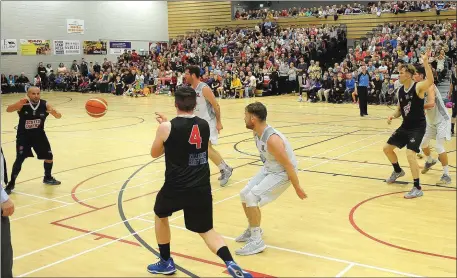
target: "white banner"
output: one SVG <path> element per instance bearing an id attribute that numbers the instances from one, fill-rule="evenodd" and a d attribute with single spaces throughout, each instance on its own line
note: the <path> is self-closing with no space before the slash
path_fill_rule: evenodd
<path id="1" fill-rule="evenodd" d="M 54 48 L 53 46 L 54 51 L 54 55 L 80 55 L 81 53 L 81 45 L 80 41 L 76 40 L 54 40 L 53 42 L 54 44 Z"/>
<path id="2" fill-rule="evenodd" d="M 67 33 L 71 33 L 84 34 L 84 20 L 76 19 L 67 19 Z"/>
<path id="3" fill-rule="evenodd" d="M 123 49 L 125 48 L 110 48 L 110 54 L 119 55 L 123 54 L 124 52 L 124 50 L 131 50 L 130 48 L 126 49 L 128 48 Z"/>
<path id="4" fill-rule="evenodd" d="M 18 50 L 17 41 L 16 39 L 1 39 L 1 54 L 4 55 L 17 55 Z"/>

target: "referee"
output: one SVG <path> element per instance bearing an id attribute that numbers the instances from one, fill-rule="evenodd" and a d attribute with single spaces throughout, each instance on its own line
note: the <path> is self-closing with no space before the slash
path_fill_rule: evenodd
<path id="1" fill-rule="evenodd" d="M 355 88 L 355 94 L 358 95 L 359 99 L 359 103 L 360 115 L 361 117 L 368 116 L 367 108 L 368 88 L 368 87 L 370 83 L 371 82 L 370 77 L 365 66 L 362 67 L 362 72 L 358 74 L 358 75 Z"/>
<path id="2" fill-rule="evenodd" d="M 9 218 L 14 212 L 14 204 L 2 186 L 1 187 L 0 197 L 1 207 L 1 270 L 1 278 L 12 278 L 13 276 L 12 272 L 13 262 L 13 251 L 11 243 L 10 223 Z M 0 183 L 3 184 L 4 179 L 3 175 L 8 175 L 2 166 L 6 165 L 2 151 L 0 161 L 1 166 L 0 171 L 2 176 Z"/>

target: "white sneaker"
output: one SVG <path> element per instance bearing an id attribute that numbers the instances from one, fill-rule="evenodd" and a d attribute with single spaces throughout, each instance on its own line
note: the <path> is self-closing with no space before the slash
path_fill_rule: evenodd
<path id="1" fill-rule="evenodd" d="M 261 252 L 265 250 L 266 248 L 266 246 L 264 242 L 261 238 L 259 239 L 253 239 L 251 238 L 247 243 L 246 245 L 239 249 L 234 252 L 238 255 L 244 256 L 256 254 Z"/>
<path id="2" fill-rule="evenodd" d="M 250 228 L 247 228 L 242 234 L 235 239 L 236 242 L 247 242 L 251 237 L 251 235 Z M 263 235 L 263 231 L 261 228 L 260 231 L 261 235 Z"/>

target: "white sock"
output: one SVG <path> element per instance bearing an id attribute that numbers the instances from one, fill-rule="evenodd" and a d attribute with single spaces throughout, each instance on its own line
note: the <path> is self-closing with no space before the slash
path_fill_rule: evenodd
<path id="1" fill-rule="evenodd" d="M 428 163 L 432 163 L 433 161 L 433 159 L 431 155 L 429 156 L 427 156 L 427 161 Z"/>
<path id="2" fill-rule="evenodd" d="M 251 227 L 250 230 L 251 234 L 251 238 L 256 239 L 261 239 L 261 232 L 260 227 Z"/>
<path id="3" fill-rule="evenodd" d="M 223 160 L 218 166 L 219 170 L 224 170 L 229 168 L 229 167 Z"/>
<path id="4" fill-rule="evenodd" d="M 443 170 L 444 174 L 449 176 L 449 166 L 447 165 L 445 166 L 443 166 Z"/>

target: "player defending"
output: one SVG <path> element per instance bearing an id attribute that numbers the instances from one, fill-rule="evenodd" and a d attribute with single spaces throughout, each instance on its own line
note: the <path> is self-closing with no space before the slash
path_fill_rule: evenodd
<path id="1" fill-rule="evenodd" d="M 212 91 L 206 83 L 200 81 L 200 68 L 197 66 L 187 66 L 185 76 L 187 81 L 197 93 L 197 102 L 195 110 L 195 115 L 205 120 L 209 123 L 210 131 L 209 156 L 210 160 L 219 168 L 221 175 L 219 178 L 221 186 L 225 186 L 233 172 L 233 169 L 226 164 L 218 151 L 214 149 L 213 145 L 217 144 L 218 134 L 223 128 L 221 120 L 220 108 Z"/>
<path id="2" fill-rule="evenodd" d="M 437 160 L 433 159 L 431 155 L 429 146 L 430 140 L 435 139 L 436 141 L 436 146 L 435 148 L 438 154 L 438 158 L 443 167 L 443 174 L 441 178 L 437 183 L 437 185 L 446 185 L 451 183 L 451 178 L 449 174 L 448 157 L 444 145 L 445 141 L 451 140 L 451 118 L 444 103 L 438 88 L 434 84 L 426 91 L 426 101 L 424 107 L 426 110 L 426 121 L 427 123 L 426 130 L 421 147 L 427 158 L 422 174 L 427 173 L 437 162 Z M 425 71 L 423 67 L 418 67 L 414 78 L 416 82 L 421 82 L 426 75 Z"/>
<path id="3" fill-rule="evenodd" d="M 427 51 L 422 57 L 426 74 L 426 79 L 418 83 L 414 82 L 413 77 L 417 70 L 411 65 L 402 65 L 399 74 L 399 79 L 402 86 L 398 92 L 399 103 L 393 115 L 389 116 L 387 122 L 390 124 L 393 118 L 403 117 L 403 121 L 401 125 L 392 135 L 387 142 L 383 149 L 384 152 L 394 167 L 394 171 L 386 181 L 388 183 L 393 183 L 400 177 L 406 174 L 399 165 L 397 156 L 394 151 L 395 148 L 402 148 L 407 145 L 406 153 L 408 161 L 414 181 L 414 187 L 404 197 L 408 199 L 424 196 L 420 186 L 419 173 L 419 167 L 416 158 L 416 154 L 420 152 L 420 145 L 424 136 L 426 128 L 426 121 L 424 109 L 424 97 L 425 93 L 434 83 L 433 74 L 428 59 L 430 53 Z"/>
<path id="4" fill-rule="evenodd" d="M 292 148 L 285 136 L 267 124 L 266 120 L 267 116 L 267 109 L 262 103 L 256 102 L 248 105 L 245 110 L 245 120 L 246 128 L 253 130 L 256 145 L 260 154 L 260 158 L 264 164 L 259 173 L 250 180 L 246 186 L 240 193 L 241 200 L 244 211 L 248 219 L 249 227 L 235 240 L 238 242 L 248 242 L 245 246 L 235 252 L 238 255 L 252 255 L 263 251 L 266 247 L 261 235 L 262 232 L 260 227 L 261 217 L 261 213 L 259 207 L 263 206 L 275 200 L 292 184 L 299 198 L 302 199 L 308 197 L 300 186 L 297 174 L 297 161 Z"/>
<path id="5" fill-rule="evenodd" d="M 172 213 L 183 210 L 186 228 L 200 235 L 211 251 L 219 256 L 226 264 L 228 272 L 234 277 L 253 277 L 250 273 L 244 271 L 234 262 L 230 252 L 222 237 L 213 230 L 213 214 L 209 164 L 208 163 L 208 149 L 210 137 L 210 128 L 207 121 L 194 115 L 193 112 L 197 102 L 195 90 L 189 87 L 180 87 L 175 94 L 175 105 L 177 109 L 177 116 L 169 122 L 163 115 L 157 113 L 157 121 L 160 123 L 151 150 L 152 157 L 156 158 L 164 154 L 166 167 L 164 184 L 157 196 L 154 209 L 155 215 L 155 231 L 160 253 L 160 258 L 159 262 L 149 265 L 147 269 L 152 274 L 171 274 L 176 272 L 175 264 L 170 255 L 170 246 L 171 236 L 168 218 Z"/>
<path id="6" fill-rule="evenodd" d="M 457 113 L 457 65 L 454 65 L 453 70 L 451 76 L 450 88 L 449 92 L 448 99 L 452 101 L 453 105 L 452 108 L 451 129 L 452 136 L 455 135 L 455 128 Z"/>
<path id="7" fill-rule="evenodd" d="M 11 112 L 17 111 L 19 118 L 19 123 L 17 127 L 16 148 L 16 159 L 13 166 L 10 180 L 5 190 L 9 195 L 15 187 L 15 183 L 21 169 L 22 164 L 26 158 L 34 156 L 31 150 L 33 148 L 39 160 L 44 160 L 44 176 L 43 183 L 50 185 L 58 185 L 62 183 L 51 176 L 51 172 L 53 165 L 53 156 L 50 144 L 44 130 L 45 120 L 49 114 L 53 115 L 55 118 L 59 119 L 63 116 L 46 101 L 40 98 L 40 89 L 37 87 L 30 87 L 27 91 L 27 97 L 20 100 L 16 103 L 8 106 L 6 112 Z"/>

